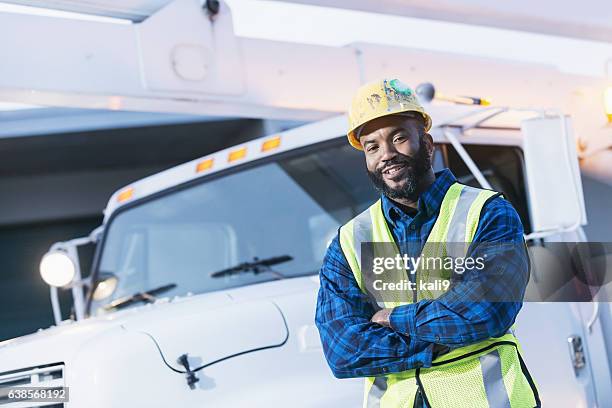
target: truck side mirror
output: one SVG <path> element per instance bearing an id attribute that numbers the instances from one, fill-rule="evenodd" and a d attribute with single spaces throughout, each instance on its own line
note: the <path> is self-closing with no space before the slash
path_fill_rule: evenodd
<path id="1" fill-rule="evenodd" d="M 94 300 L 98 301 L 107 298 L 112 295 L 117 287 L 118 283 L 118 278 L 115 274 L 108 272 L 101 272 L 98 276 L 98 278 L 95 283 L 92 296 Z"/>
<path id="2" fill-rule="evenodd" d="M 529 234 L 526 238 L 535 238 L 558 232 L 576 230 L 587 222 L 579 165 L 571 118 L 561 116 L 546 116 L 524 120 L 521 124 L 527 183 L 527 192 L 533 233 Z"/>

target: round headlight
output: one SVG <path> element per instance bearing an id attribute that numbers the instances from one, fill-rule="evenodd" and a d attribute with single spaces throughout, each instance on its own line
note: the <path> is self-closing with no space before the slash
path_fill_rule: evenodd
<path id="1" fill-rule="evenodd" d="M 66 253 L 58 251 L 46 253 L 43 257 L 40 264 L 40 273 L 44 281 L 51 286 L 60 287 L 65 286 L 72 281 L 76 273 L 76 268 L 71 258 Z"/>

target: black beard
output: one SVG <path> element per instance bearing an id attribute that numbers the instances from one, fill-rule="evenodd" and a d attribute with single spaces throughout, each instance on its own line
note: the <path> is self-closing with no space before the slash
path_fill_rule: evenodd
<path id="1" fill-rule="evenodd" d="M 399 153 L 396 157 L 386 163 L 385 167 L 398 164 L 406 166 L 407 175 L 405 184 L 401 188 L 395 189 L 390 188 L 385 182 L 382 175 L 382 170 L 376 170 L 372 172 L 367 170 L 370 179 L 376 189 L 381 193 L 392 199 L 407 199 L 411 201 L 416 201 L 419 195 L 418 186 L 423 177 L 431 167 L 431 160 L 421 138 L 419 150 L 418 154 L 414 157 L 407 156 Z"/>

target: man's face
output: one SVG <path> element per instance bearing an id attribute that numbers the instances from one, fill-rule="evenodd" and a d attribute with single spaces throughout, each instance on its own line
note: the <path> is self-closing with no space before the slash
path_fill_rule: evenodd
<path id="1" fill-rule="evenodd" d="M 375 119 L 365 124 L 358 136 L 364 150 L 368 173 L 375 187 L 390 198 L 410 199 L 415 202 L 418 193 L 417 189 L 419 182 L 431 167 L 431 163 L 433 151 L 433 141 L 430 135 L 425 133 L 423 123 L 419 118 L 401 115 L 391 115 Z"/>

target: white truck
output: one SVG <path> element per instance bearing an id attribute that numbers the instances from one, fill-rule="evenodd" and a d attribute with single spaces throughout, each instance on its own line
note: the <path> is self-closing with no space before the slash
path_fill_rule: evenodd
<path id="1" fill-rule="evenodd" d="M 361 405 L 361 380 L 335 380 L 325 362 L 317 330 L 313 322 L 320 266 L 327 245 L 341 224 L 364 209 L 376 196 L 366 176 L 362 155 L 347 144 L 345 136 L 346 117 L 341 116 L 238 145 L 140 180 L 114 193 L 106 207 L 103 226 L 88 237 L 54 245 L 41 271 L 48 281 L 73 288 L 77 321 L 64 321 L 51 328 L 0 343 L 0 393 L 13 385 L 69 386 L 69 407 L 170 406 L 249 406 L 352 407 Z M 546 242 L 562 239 L 580 240 L 584 211 L 579 172 L 570 124 L 556 116 L 503 109 L 430 105 L 428 109 L 436 122 L 432 131 L 436 145 L 435 168 L 450 167 L 462 182 L 477 185 L 481 182 L 506 193 L 522 217 L 529 240 L 541 243 L 533 248 L 546 252 Z M 594 303 L 526 302 L 517 320 L 517 335 L 523 345 L 527 364 L 537 382 L 544 406 L 605 406 L 612 399 L 609 346 L 612 335 L 593 314 Z M 92 276 L 81 280 L 76 248 L 95 240 L 97 247 Z M 552 171 L 566 179 L 568 189 L 552 188 L 545 175 Z M 610 305 L 604 302 L 596 313 L 609 319 Z M 533 271 L 529 290 L 537 290 L 537 272 Z M 547 200 L 555 201 L 564 211 L 552 211 Z"/>
<path id="2" fill-rule="evenodd" d="M 178 406 L 236 407 L 241 406 L 352 407 L 361 405 L 362 380 L 335 380 L 324 360 L 314 318 L 319 268 L 327 245 L 341 224 L 361 211 L 377 196 L 366 177 L 362 156 L 345 142 L 346 117 L 337 116 L 226 149 L 132 183 L 112 195 L 105 210 L 103 225 L 87 237 L 55 244 L 41 263 L 41 274 L 50 285 L 56 326 L 0 343 L 0 405 L 11 407 L 58 405 L 54 402 L 12 402 L 7 391 L 13 386 L 69 387 L 69 407 Z M 339 48 L 235 38 L 232 33 L 231 16 L 223 3 L 211 19 L 210 0 L 204 13 L 198 1 L 127 1 L 121 12 L 139 23 L 130 25 L 93 23 L 24 15 L 17 17 L 0 14 L 0 25 L 26 41 L 4 47 L 7 63 L 0 79 L 0 96 L 23 102 L 117 109 L 183 112 L 316 120 L 344 110 L 349 95 L 360 82 L 394 73 L 413 84 L 430 79 L 449 93 L 491 96 L 502 105 L 527 108 L 465 106 L 432 102 L 427 108 L 434 120 L 435 168 L 449 167 L 463 183 L 502 190 L 521 216 L 535 261 L 547 258 L 547 242 L 584 241 L 587 222 L 576 144 L 580 140 L 582 156 L 606 150 L 610 133 L 597 122 L 604 117 L 600 99 L 591 97 L 605 88 L 601 80 L 564 75 L 548 67 L 513 64 L 449 54 L 363 44 Z M 572 407 L 606 407 L 612 399 L 612 308 L 607 302 L 526 302 L 518 318 L 516 331 L 545 406 Z M 65 58 L 49 58 L 42 73 L 39 64 L 10 64 L 36 56 L 41 44 L 28 38 L 34 32 L 47 41 L 49 56 L 59 52 Z M 73 290 L 74 319 L 62 321 L 57 295 L 58 287 Z M 90 275 L 82 277 L 78 259 L 79 246 L 95 244 L 96 254 Z M 538 294 L 538 268 L 535 262 L 528 292 Z M 87 9 L 89 3 L 73 0 L 62 3 L 61 8 Z M 14 1 L 18 3 L 54 5 L 47 1 Z M 113 2 L 97 0 L 94 10 Z M 600 224 L 611 220 L 600 218 L 590 221 Z"/>

